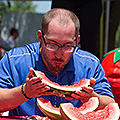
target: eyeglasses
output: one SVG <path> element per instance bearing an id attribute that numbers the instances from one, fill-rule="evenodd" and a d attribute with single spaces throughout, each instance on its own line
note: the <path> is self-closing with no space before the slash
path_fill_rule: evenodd
<path id="1" fill-rule="evenodd" d="M 76 45 L 71 46 L 69 45 L 62 45 L 58 44 L 48 43 L 45 41 L 44 35 L 43 33 L 43 37 L 44 43 L 47 49 L 51 51 L 57 51 L 60 47 L 62 50 L 62 51 L 66 53 L 73 52 L 76 47 Z M 73 43 L 77 41 L 77 37 L 76 37 Z"/>

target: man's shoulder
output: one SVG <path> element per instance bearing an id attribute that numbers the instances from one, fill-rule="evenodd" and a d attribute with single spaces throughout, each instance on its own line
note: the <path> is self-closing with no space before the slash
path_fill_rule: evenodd
<path id="1" fill-rule="evenodd" d="M 39 54 L 40 48 L 40 43 L 38 42 L 34 42 L 36 43 L 27 44 L 21 47 L 18 47 L 14 48 L 7 52 L 7 53 L 9 56 L 10 57 L 17 57 L 26 56 L 27 54 L 27 56 L 33 53 L 34 54 Z"/>
<path id="2" fill-rule="evenodd" d="M 85 61 L 88 60 L 88 61 L 91 60 L 96 62 L 100 61 L 99 60 L 96 56 L 89 52 L 82 50 L 78 48 L 77 47 L 73 55 L 75 59 L 78 59 L 79 61 L 79 59 L 84 61 L 85 59 Z"/>

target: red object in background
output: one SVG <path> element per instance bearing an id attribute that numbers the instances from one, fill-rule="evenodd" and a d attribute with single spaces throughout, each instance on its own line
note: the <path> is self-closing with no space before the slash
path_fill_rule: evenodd
<path id="1" fill-rule="evenodd" d="M 106 54 L 105 53 L 105 57 L 101 63 L 102 66 L 105 72 L 105 75 L 109 82 L 111 86 L 111 89 L 115 98 L 115 100 L 118 104 L 120 107 L 120 48 L 118 48 L 116 49 L 111 51 Z"/>

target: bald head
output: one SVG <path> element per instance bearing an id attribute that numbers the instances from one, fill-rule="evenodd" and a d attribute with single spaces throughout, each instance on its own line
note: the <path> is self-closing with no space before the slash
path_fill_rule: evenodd
<path id="1" fill-rule="evenodd" d="M 68 10 L 60 8 L 55 8 L 49 11 L 43 16 L 42 23 L 42 30 L 45 34 L 47 32 L 49 24 L 53 19 L 56 19 L 61 26 L 68 26 L 71 24 L 71 20 L 72 21 L 75 27 L 75 36 L 77 36 L 78 32 L 79 34 L 80 24 L 79 19 L 77 17 L 74 13 Z"/>

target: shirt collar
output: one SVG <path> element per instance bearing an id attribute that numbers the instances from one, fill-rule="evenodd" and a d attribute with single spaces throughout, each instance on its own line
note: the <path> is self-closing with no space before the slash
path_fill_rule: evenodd
<path id="1" fill-rule="evenodd" d="M 74 59 L 76 51 L 77 51 L 78 47 L 77 46 L 70 60 L 66 66 L 65 66 L 67 71 L 75 71 L 75 66 L 74 68 L 75 63 L 75 59 Z"/>

